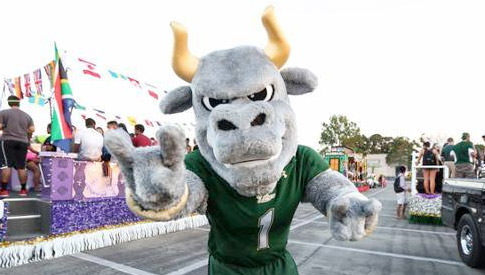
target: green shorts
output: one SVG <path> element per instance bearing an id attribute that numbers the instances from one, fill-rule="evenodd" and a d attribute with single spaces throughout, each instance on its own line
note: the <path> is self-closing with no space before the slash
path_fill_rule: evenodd
<path id="1" fill-rule="evenodd" d="M 227 264 L 217 260 L 210 254 L 209 261 L 209 266 L 208 271 L 209 275 L 272 275 L 276 274 L 281 275 L 298 275 L 298 272 L 296 264 L 291 256 L 287 250 L 281 258 L 274 261 L 268 264 L 262 266 L 254 267 L 248 267 L 235 265 L 231 264 Z"/>

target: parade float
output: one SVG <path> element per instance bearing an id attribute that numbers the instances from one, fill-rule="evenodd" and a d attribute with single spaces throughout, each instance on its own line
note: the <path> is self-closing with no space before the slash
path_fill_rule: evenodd
<path id="1" fill-rule="evenodd" d="M 133 240 L 200 226 L 208 223 L 204 216 L 192 216 L 169 222 L 148 222 L 136 216 L 129 210 L 125 200 L 125 181 L 116 162 L 109 163 L 109 173 L 106 174 L 101 162 L 78 160 L 75 153 L 67 151 L 39 152 L 42 190 L 37 196 L 33 195 L 32 172 L 28 172 L 27 187 L 32 191 L 28 198 L 15 197 L 15 191 L 21 188 L 14 171 L 9 186 L 12 197 L 0 201 L 0 267 L 9 267 L 37 260 L 52 258 Z M 166 92 L 154 86 L 134 78 L 97 65 L 83 58 L 77 58 L 64 54 L 59 55 L 56 47 L 56 59 L 45 66 L 25 75 L 4 80 L 2 101 L 10 94 L 17 95 L 21 99 L 21 108 L 31 115 L 35 113 L 36 129 L 44 129 L 48 122 L 52 124 L 51 140 L 59 142 L 61 148 L 67 143 L 68 147 L 73 136 L 72 129 L 73 124 L 81 129 L 87 117 L 93 117 L 103 129 L 107 121 L 113 120 L 127 125 L 144 124 L 147 136 L 154 136 L 157 128 L 165 123 L 176 124 L 190 136 L 193 132 L 191 121 L 184 116 L 173 116 L 170 121 L 160 115 L 158 104 Z M 134 99 L 144 108 L 126 110 L 126 106 L 130 106 Z M 116 104 L 110 104 L 112 99 L 116 99 Z"/>
<path id="2" fill-rule="evenodd" d="M 325 155 L 325 160 L 328 162 L 331 169 L 339 172 L 346 176 L 353 182 L 360 192 L 366 192 L 371 187 L 367 183 L 367 166 L 366 159 L 361 155 L 356 153 L 353 149 L 343 146 L 334 146 Z"/>
<path id="3" fill-rule="evenodd" d="M 412 158 L 411 183 L 411 196 L 408 203 L 409 218 L 409 222 L 414 223 L 429 224 L 438 225 L 442 224 L 441 215 L 442 201 L 441 188 L 443 180 L 449 176 L 448 167 L 443 165 L 425 166 L 420 164 L 416 165 L 416 153 L 413 153 Z M 424 194 L 422 170 L 424 168 L 437 169 L 441 170 L 436 180 L 436 194 Z"/>

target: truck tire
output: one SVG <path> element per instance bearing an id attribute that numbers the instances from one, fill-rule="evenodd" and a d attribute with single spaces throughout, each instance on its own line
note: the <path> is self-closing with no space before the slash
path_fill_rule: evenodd
<path id="1" fill-rule="evenodd" d="M 461 258 L 464 263 L 471 267 L 478 268 L 483 266 L 485 258 L 485 248 L 481 245 L 481 240 L 478 229 L 471 215 L 469 214 L 464 214 L 460 219 L 458 224 L 457 235 L 456 234 L 458 250 Z"/>

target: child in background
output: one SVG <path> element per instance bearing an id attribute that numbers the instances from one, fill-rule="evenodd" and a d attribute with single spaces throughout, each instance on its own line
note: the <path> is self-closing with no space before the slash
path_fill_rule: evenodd
<path id="1" fill-rule="evenodd" d="M 400 219 L 406 219 L 405 214 L 407 203 L 408 198 L 407 200 L 408 195 L 407 193 L 411 192 L 411 190 L 407 185 L 405 179 L 406 166 L 401 166 L 399 169 L 399 173 L 396 179 L 395 185 L 394 188 L 396 193 L 397 199 L 397 218 Z M 398 183 L 398 186 L 396 186 L 396 183 Z"/>

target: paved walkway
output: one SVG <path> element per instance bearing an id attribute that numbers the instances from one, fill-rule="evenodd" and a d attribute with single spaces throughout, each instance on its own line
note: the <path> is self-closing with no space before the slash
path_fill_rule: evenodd
<path id="1" fill-rule="evenodd" d="M 406 220 L 398 220 L 394 218 L 395 202 L 392 186 L 385 189 L 370 190 L 364 194 L 378 199 L 384 204 L 379 226 L 372 236 L 358 242 L 339 242 L 332 238 L 326 220 L 312 207 L 306 204 L 299 207 L 292 226 L 288 248 L 299 267 L 300 275 L 327 274 L 331 275 L 346 274 L 352 275 L 367 274 L 400 274 L 433 275 L 484 274 L 485 270 L 474 270 L 464 265 L 459 258 L 455 240 L 455 232 L 447 227 L 409 224 Z M 0 274 L 18 275 L 35 274 L 102 274 L 115 274 L 151 275 L 156 274 L 185 275 L 207 274 L 207 256 L 206 246 L 209 227 L 201 228 L 168 234 L 100 249 L 40 262 L 28 264 L 8 269 L 0 270 Z"/>

